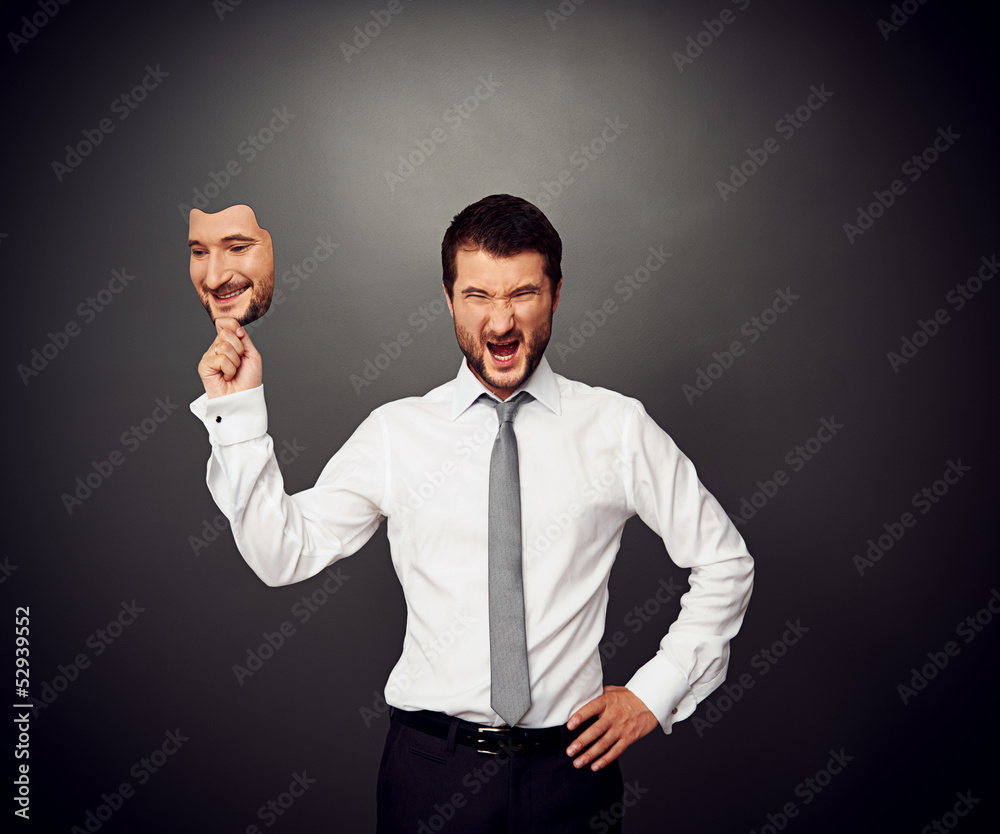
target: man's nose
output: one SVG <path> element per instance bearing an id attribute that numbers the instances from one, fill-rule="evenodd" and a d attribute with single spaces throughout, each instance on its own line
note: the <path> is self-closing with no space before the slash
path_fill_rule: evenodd
<path id="1" fill-rule="evenodd" d="M 502 335 L 514 328 L 514 307 L 509 299 L 498 299 L 493 301 L 491 307 L 489 324 L 492 331 L 498 335 Z"/>
<path id="2" fill-rule="evenodd" d="M 227 269 L 224 257 L 214 254 L 209 256 L 207 268 L 206 285 L 208 289 L 214 290 L 220 287 L 228 281 L 231 275 L 231 270 Z"/>

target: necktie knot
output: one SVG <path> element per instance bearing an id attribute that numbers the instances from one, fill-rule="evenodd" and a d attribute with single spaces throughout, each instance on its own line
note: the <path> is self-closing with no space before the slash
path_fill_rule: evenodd
<path id="1" fill-rule="evenodd" d="M 499 423 L 502 427 L 503 423 L 513 422 L 517 409 L 529 399 L 530 395 L 525 392 L 520 392 L 516 396 L 509 400 L 495 403 Z"/>

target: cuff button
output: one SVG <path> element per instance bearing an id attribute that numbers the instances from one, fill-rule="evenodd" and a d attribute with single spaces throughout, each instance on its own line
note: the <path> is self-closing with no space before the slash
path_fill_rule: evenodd
<path id="1" fill-rule="evenodd" d="M 222 418 L 221 415 L 216 417 L 216 421 L 217 423 L 221 423 L 222 422 Z"/>

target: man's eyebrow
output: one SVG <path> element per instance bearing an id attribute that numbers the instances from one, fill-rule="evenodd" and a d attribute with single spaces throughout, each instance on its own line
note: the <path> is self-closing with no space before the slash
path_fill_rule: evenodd
<path id="1" fill-rule="evenodd" d="M 257 241 L 257 238 L 247 236 L 240 233 L 235 233 L 219 239 L 223 242 L 229 242 L 233 241 L 242 242 L 248 242 L 252 243 Z M 189 247 L 196 246 L 204 247 L 206 245 L 195 239 L 189 239 Z"/>

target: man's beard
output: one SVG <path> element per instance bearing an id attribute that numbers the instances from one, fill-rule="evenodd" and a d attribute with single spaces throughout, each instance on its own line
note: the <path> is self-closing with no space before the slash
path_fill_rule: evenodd
<path id="1" fill-rule="evenodd" d="M 252 285 L 249 304 L 245 312 L 237 318 L 238 324 L 244 326 L 262 317 L 269 308 L 271 300 L 264 289 L 270 282 L 267 281 Z M 213 322 L 218 317 L 214 314 L 211 301 L 213 297 L 209 292 L 200 296 L 202 303 Z M 219 316 L 228 315 L 221 310 Z M 271 278 L 273 282 L 273 273 Z"/>
<path id="2" fill-rule="evenodd" d="M 540 362 L 551 335 L 552 315 L 551 311 L 543 327 L 532 334 L 530 339 L 526 338 L 524 332 L 519 329 L 506 333 L 501 337 L 488 332 L 478 339 L 469 331 L 456 325 L 456 335 L 459 345 L 469 364 L 478 375 L 490 385 L 497 389 L 512 391 L 521 385 L 533 372 Z M 486 364 L 487 342 L 498 342 L 501 338 L 508 341 L 514 339 L 519 341 L 518 351 L 524 351 L 525 360 L 523 372 L 515 377 L 497 377 Z"/>

